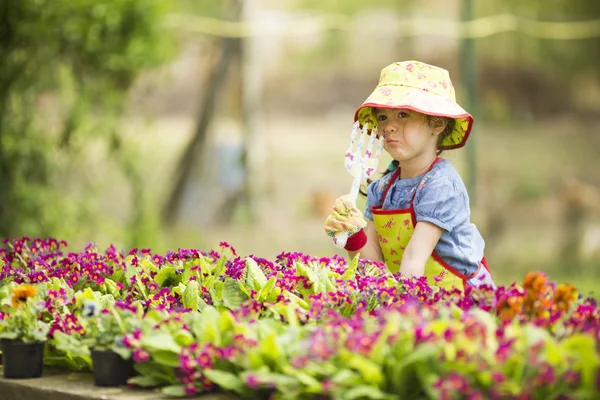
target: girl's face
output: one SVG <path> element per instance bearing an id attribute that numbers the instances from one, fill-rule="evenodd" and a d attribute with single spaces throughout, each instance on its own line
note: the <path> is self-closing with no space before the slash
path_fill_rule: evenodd
<path id="1" fill-rule="evenodd" d="M 384 149 L 396 160 L 401 161 L 407 161 L 420 156 L 426 153 L 432 152 L 435 154 L 438 136 L 429 125 L 425 115 L 406 109 L 391 109 L 375 108 L 374 113 L 378 123 L 378 132 L 384 136 Z"/>

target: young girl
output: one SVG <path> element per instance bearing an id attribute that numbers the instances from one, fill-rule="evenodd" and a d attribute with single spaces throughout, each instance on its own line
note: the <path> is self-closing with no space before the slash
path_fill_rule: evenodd
<path id="1" fill-rule="evenodd" d="M 454 90 L 447 70 L 417 61 L 405 61 L 392 64 L 382 69 L 378 86 L 355 113 L 355 121 L 377 128 L 377 133 L 383 136 L 385 149 L 394 160 L 382 178 L 370 184 L 367 189 L 367 205 L 364 216 L 345 195 L 338 198 L 325 224 L 326 232 L 330 237 L 341 231 L 351 232 L 345 247 L 352 259 L 359 252 L 361 257 L 384 262 L 392 273 L 400 272 L 405 277 L 426 276 L 430 285 L 463 290 L 466 285 L 481 286 L 485 284 L 495 287 L 484 256 L 484 240 L 475 226 L 470 221 L 469 197 L 461 177 L 450 162 L 439 157 L 442 151 L 463 147 L 468 138 L 474 121 L 472 116 L 456 103 Z"/>

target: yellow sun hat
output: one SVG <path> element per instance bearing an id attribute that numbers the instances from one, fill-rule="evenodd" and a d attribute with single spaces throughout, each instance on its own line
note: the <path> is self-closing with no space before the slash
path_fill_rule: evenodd
<path id="1" fill-rule="evenodd" d="M 416 61 L 404 61 L 391 64 L 382 69 L 377 87 L 358 109 L 355 114 L 354 121 L 358 121 L 362 127 L 368 122 L 370 128 L 377 127 L 377 121 L 373 113 L 373 108 L 399 108 L 412 110 L 427 115 L 453 118 L 456 122 L 453 132 L 444 139 L 440 147 L 441 150 L 455 149 L 464 146 L 470 134 L 474 121 L 472 116 L 456 103 L 455 92 L 448 71 L 439 67 Z"/>

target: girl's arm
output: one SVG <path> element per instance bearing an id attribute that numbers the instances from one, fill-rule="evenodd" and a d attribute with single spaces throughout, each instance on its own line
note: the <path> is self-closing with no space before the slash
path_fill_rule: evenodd
<path id="1" fill-rule="evenodd" d="M 440 227 L 428 222 L 422 221 L 417 223 L 411 238 L 404 252 L 400 268 L 400 272 L 404 277 L 423 276 L 424 272 L 425 264 L 432 254 L 435 247 L 444 231 Z"/>
<path id="2" fill-rule="evenodd" d="M 366 226 L 365 231 L 367 238 L 367 242 L 364 247 L 357 251 L 347 251 L 351 260 L 356 256 L 356 254 L 360 253 L 360 258 L 363 259 L 368 258 L 374 261 L 383 261 L 383 258 L 380 246 L 378 241 L 377 234 L 373 221 L 367 219 L 367 228 Z"/>

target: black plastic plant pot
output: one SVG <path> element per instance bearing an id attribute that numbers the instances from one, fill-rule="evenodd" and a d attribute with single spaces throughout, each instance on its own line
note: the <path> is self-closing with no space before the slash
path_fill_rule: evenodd
<path id="1" fill-rule="evenodd" d="M 94 378 L 95 386 L 114 387 L 126 384 L 128 379 L 135 375 L 132 358 L 125 360 L 118 354 L 110 350 L 97 350 L 91 349 L 92 363 L 92 367 Z"/>
<path id="2" fill-rule="evenodd" d="M 5 378 L 14 379 L 24 379 L 37 378 L 41 377 L 43 370 L 43 359 L 45 342 L 36 342 L 26 343 L 19 340 L 3 339 L 1 341 L 3 361 L 3 370 Z"/>

